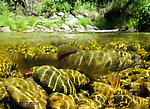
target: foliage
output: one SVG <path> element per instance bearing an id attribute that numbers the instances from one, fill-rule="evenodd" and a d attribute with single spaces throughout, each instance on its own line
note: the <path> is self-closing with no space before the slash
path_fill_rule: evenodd
<path id="1" fill-rule="evenodd" d="M 125 25 L 136 28 L 137 31 L 150 31 L 150 5 L 149 0 L 34 0 L 39 2 L 40 3 L 33 4 L 33 13 L 27 5 L 31 5 L 26 3 L 26 0 L 1 0 L 0 3 L 0 26 L 8 26 L 12 29 L 17 29 L 22 28 L 22 30 L 26 29 L 29 27 L 27 26 L 32 26 L 37 19 L 40 19 L 36 17 L 31 17 L 25 18 L 27 17 L 20 18 L 15 16 L 20 15 L 21 11 L 25 9 L 29 9 L 31 14 L 27 14 L 27 15 L 31 15 L 48 17 L 52 15 L 53 13 L 62 12 L 68 13 L 69 12 L 74 15 L 79 14 L 85 15 L 85 13 L 91 14 L 92 12 L 93 11 L 98 13 L 101 14 L 99 10 L 104 9 L 105 11 L 103 17 L 102 15 L 95 19 L 94 20 L 94 24 L 98 27 L 102 29 L 119 28 Z M 43 23 L 44 26 L 49 27 L 53 26 L 53 24 L 60 25 L 64 22 L 65 17 L 59 21 L 55 22 L 48 22 L 47 24 Z M 81 24 L 85 26 L 90 23 L 89 18 L 81 18 L 83 19 L 79 19 L 79 24 Z M 11 12 L 15 12 L 15 14 L 13 13 Z M 29 11 L 26 12 L 29 13 Z"/>
<path id="2" fill-rule="evenodd" d="M 38 18 L 31 17 L 27 18 L 22 16 L 16 16 L 16 14 L 14 13 L 6 12 L 1 15 L 0 16 L 0 26 L 4 26 L 8 27 L 12 30 L 17 30 L 17 31 L 29 29 L 28 25 L 29 26 L 32 26 L 34 23 Z"/>
<path id="3" fill-rule="evenodd" d="M 86 25 L 90 24 L 90 19 L 85 17 L 81 18 L 79 20 L 79 25 L 84 25 L 82 26 L 86 27 Z"/>
<path id="4" fill-rule="evenodd" d="M 71 3 L 70 5 L 67 1 L 59 0 L 54 0 L 56 1 L 52 0 L 45 0 L 42 4 L 38 4 L 34 7 L 36 7 L 36 10 L 38 14 L 39 15 L 43 13 L 47 13 L 60 12 L 60 11 L 63 12 L 69 12 L 72 8 Z"/>
<path id="5" fill-rule="evenodd" d="M 135 4 L 132 4 L 130 8 L 133 9 L 133 16 L 130 20 L 130 24 L 131 24 L 139 31 L 150 31 L 150 1 L 148 0 L 137 0 L 133 3 Z"/>
<path id="6" fill-rule="evenodd" d="M 2 13 L 5 12 L 9 11 L 9 5 L 6 3 L 2 3 L 4 2 L 0 1 L 0 14 L 4 14 Z"/>
<path id="7" fill-rule="evenodd" d="M 54 27 L 55 24 L 58 28 L 64 23 L 64 20 L 60 20 L 58 21 L 51 22 L 43 23 L 42 25 L 48 28 L 50 27 Z"/>
<path id="8" fill-rule="evenodd" d="M 74 3 L 73 13 L 76 14 L 83 14 L 83 16 L 86 12 L 90 11 L 97 10 L 96 5 L 94 2 L 84 2 L 78 1 Z"/>

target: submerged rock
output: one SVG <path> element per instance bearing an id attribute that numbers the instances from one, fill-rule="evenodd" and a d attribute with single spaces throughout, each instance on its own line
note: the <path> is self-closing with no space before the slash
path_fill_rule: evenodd
<path id="1" fill-rule="evenodd" d="M 70 82 L 70 79 L 61 74 L 62 73 L 58 70 L 60 69 L 58 69 L 53 66 L 42 66 L 38 68 L 37 68 L 34 73 L 33 77 L 35 81 L 43 87 L 47 92 L 49 94 L 53 92 L 59 92 L 67 94 L 72 94 L 76 92 L 74 84 L 73 84 L 71 80 Z"/>
<path id="2" fill-rule="evenodd" d="M 49 96 L 48 101 L 48 105 L 50 108 L 51 109 L 76 109 L 76 105 L 74 99 L 73 99 L 70 97 L 62 93 L 54 92 L 56 93 L 53 93 Z"/>
<path id="3" fill-rule="evenodd" d="M 87 76 L 83 74 L 78 71 L 70 69 L 59 69 L 62 74 L 70 79 L 74 84 L 77 88 L 81 88 L 88 84 L 90 81 L 90 80 Z"/>
<path id="4" fill-rule="evenodd" d="M 34 81 L 32 78 L 29 78 L 25 80 L 25 79 L 16 78 L 14 77 L 10 77 L 10 78 L 5 80 L 4 83 L 4 84 L 9 95 L 12 99 L 13 100 L 9 102 L 10 106 L 14 107 L 19 106 L 23 107 L 27 109 L 31 109 L 40 108 L 38 109 L 46 108 L 47 102 L 47 95 L 44 90 L 43 90 L 41 86 L 40 86 L 35 82 Z"/>

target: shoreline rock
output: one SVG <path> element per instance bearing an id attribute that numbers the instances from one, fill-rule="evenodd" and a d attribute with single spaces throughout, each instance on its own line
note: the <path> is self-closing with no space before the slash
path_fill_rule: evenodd
<path id="1" fill-rule="evenodd" d="M 55 13 L 54 15 L 47 19 L 46 18 L 42 20 L 38 20 L 32 25 L 34 26 L 29 26 L 28 25 L 29 29 L 21 31 L 18 32 L 26 32 L 24 33 L 33 32 L 98 32 L 102 33 L 107 32 L 105 33 L 110 32 L 115 32 L 120 31 L 119 29 L 105 30 L 99 30 L 99 28 L 92 25 L 93 24 L 88 24 L 85 26 L 82 25 L 79 19 L 81 19 L 85 17 L 80 14 L 75 15 L 75 16 L 71 14 L 66 14 L 67 16 L 64 20 L 65 13 L 61 12 L 58 13 L 57 14 Z M 1 32 L 15 32 L 17 31 L 13 31 L 8 27 L 1 27 Z M 52 21 L 52 25 L 51 25 L 48 27 L 45 26 L 46 23 L 51 23 Z M 61 22 L 62 18 L 64 22 L 63 23 Z M 59 22 L 60 20 L 60 24 L 56 22 Z"/>

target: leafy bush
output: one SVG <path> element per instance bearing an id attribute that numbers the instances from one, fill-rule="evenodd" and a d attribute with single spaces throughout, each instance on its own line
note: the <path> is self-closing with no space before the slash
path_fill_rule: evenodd
<path id="1" fill-rule="evenodd" d="M 34 7 L 36 7 L 36 10 L 39 16 L 40 15 L 43 13 L 47 13 L 60 12 L 60 11 L 63 12 L 69 12 L 72 8 L 71 3 L 70 5 L 67 1 L 61 0 L 54 0 L 56 1 L 52 0 L 45 0 L 45 1 L 41 3 L 43 4 L 38 4 Z"/>
<path id="2" fill-rule="evenodd" d="M 133 11 L 133 18 L 130 19 L 130 24 L 131 24 L 139 31 L 150 31 L 150 5 L 149 0 L 136 0 L 130 7 Z"/>
<path id="3" fill-rule="evenodd" d="M 6 3 L 2 3 L 4 2 L 0 1 L 0 14 L 4 14 L 2 13 L 9 11 L 8 8 L 9 10 L 9 5 Z"/>
<path id="4" fill-rule="evenodd" d="M 90 24 L 90 22 L 89 18 L 83 17 L 84 18 L 80 18 L 79 21 L 79 25 L 84 25 L 82 26 L 86 27 L 86 25 Z"/>

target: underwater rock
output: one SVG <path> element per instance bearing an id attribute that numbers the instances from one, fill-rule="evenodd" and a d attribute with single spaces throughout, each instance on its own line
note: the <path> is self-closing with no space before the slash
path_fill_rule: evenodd
<path id="1" fill-rule="evenodd" d="M 90 84 L 91 91 L 94 92 L 98 92 L 106 96 L 112 96 L 117 90 L 113 87 L 112 86 L 101 82 L 96 82 L 96 81 L 92 84 Z"/>
<path id="2" fill-rule="evenodd" d="M 81 92 L 73 95 L 69 95 L 70 97 L 74 99 L 76 104 L 77 104 L 77 109 L 98 109 L 98 104 L 97 106 L 96 102 L 91 99 L 90 100 L 89 92 L 84 91 L 86 90 L 81 90 Z"/>
<path id="3" fill-rule="evenodd" d="M 54 92 L 56 93 L 51 93 L 53 94 L 49 95 L 48 101 L 48 105 L 50 108 L 51 109 L 76 109 L 76 105 L 74 100 L 70 97 L 62 93 Z"/>
<path id="4" fill-rule="evenodd" d="M 47 92 L 49 94 L 53 92 L 59 92 L 67 94 L 72 94 L 76 92 L 74 84 L 73 84 L 71 80 L 70 82 L 70 79 L 61 74 L 61 71 L 53 66 L 42 66 L 38 68 L 37 68 L 34 73 L 33 76 L 34 80 L 44 88 Z"/>
<path id="5" fill-rule="evenodd" d="M 63 75 L 69 78 L 74 84 L 77 88 L 81 88 L 88 84 L 90 81 L 90 80 L 87 76 L 83 74 L 78 71 L 70 69 L 59 69 Z"/>
<path id="6" fill-rule="evenodd" d="M 14 106 L 16 106 L 14 107 L 19 106 L 23 107 L 27 109 L 33 109 L 37 108 L 41 109 L 42 108 L 46 108 L 47 102 L 47 96 L 46 92 L 42 89 L 42 87 L 37 84 L 32 78 L 29 78 L 25 80 L 26 79 L 14 78 L 16 77 L 11 77 L 7 79 L 4 82 L 4 84 L 9 95 L 14 100 L 9 103 L 12 107 Z"/>
<path id="7" fill-rule="evenodd" d="M 148 109 L 149 104 L 149 100 L 148 99 L 144 99 L 144 98 L 132 95 L 113 95 L 115 96 L 111 97 L 105 101 L 109 104 L 106 104 L 111 107 L 111 106 L 116 107 L 121 107 L 119 108 L 127 107 L 133 109 L 138 109 L 136 108 L 132 108 L 135 107 L 139 107 L 144 106 L 145 108 L 143 109 Z M 140 109 L 142 109 L 141 107 Z"/>
<path id="8" fill-rule="evenodd" d="M 145 83 L 140 83 L 139 88 L 137 88 L 136 93 L 137 91 L 137 95 L 144 98 L 149 97 L 150 97 L 150 82 L 143 82 Z"/>
<path id="9" fill-rule="evenodd" d="M 91 94 L 90 98 L 94 101 L 95 101 L 98 106 L 98 108 L 102 108 L 105 104 L 106 96 L 99 92 L 95 92 Z"/>
<path id="10" fill-rule="evenodd" d="M 0 80 L 0 102 L 7 102 L 7 101 L 9 97 L 9 96 L 4 85 L 4 82 Z"/>

